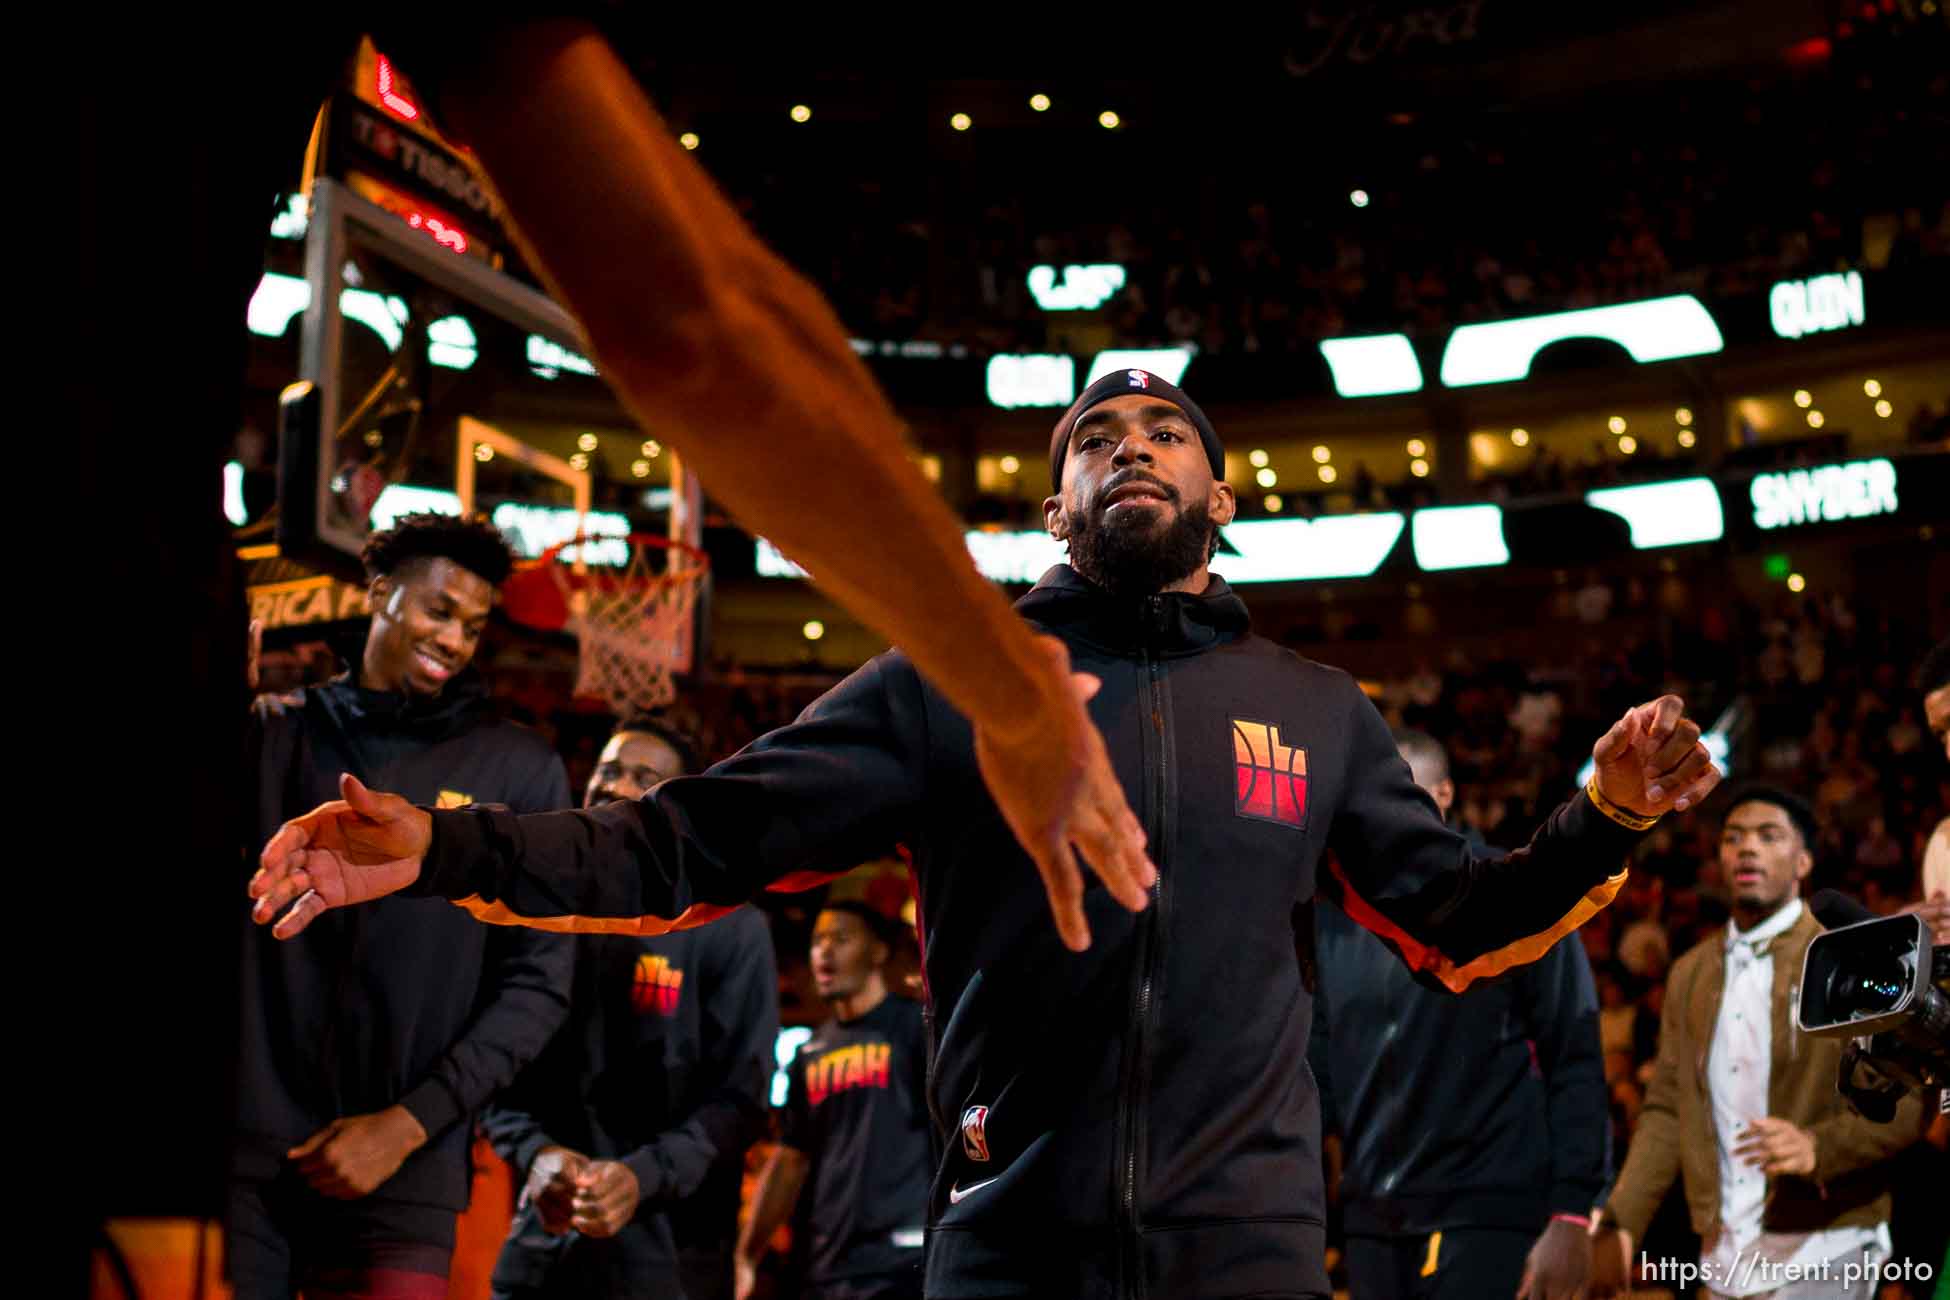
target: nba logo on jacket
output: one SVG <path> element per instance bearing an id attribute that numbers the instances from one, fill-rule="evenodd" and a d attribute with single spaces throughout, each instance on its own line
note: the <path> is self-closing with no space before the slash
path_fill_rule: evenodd
<path id="1" fill-rule="evenodd" d="M 985 1106 L 972 1106 L 965 1111 L 960 1126 L 965 1155 L 973 1162 L 987 1162 L 990 1158 L 985 1131 L 986 1119 L 989 1109 Z"/>
<path id="2" fill-rule="evenodd" d="M 1280 823 L 1298 828 L 1305 825 L 1307 801 L 1306 749 L 1283 744 L 1276 724 L 1232 718 L 1236 776 L 1235 813 L 1241 816 Z"/>

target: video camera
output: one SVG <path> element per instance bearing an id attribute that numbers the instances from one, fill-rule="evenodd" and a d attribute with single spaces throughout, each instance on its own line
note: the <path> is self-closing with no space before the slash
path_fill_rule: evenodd
<path id="1" fill-rule="evenodd" d="M 1892 1120 L 1897 1102 L 1907 1090 L 1943 1089 L 1938 1105 L 1950 1106 L 1950 982 L 1950 946 L 1933 946 L 1928 925 L 1914 914 L 1880 917 L 1844 895 L 1824 890 L 1813 896 L 1813 911 L 1828 929 L 1809 944 L 1802 969 L 1796 1022 L 1804 1033 L 1853 1039 L 1844 1050 L 1837 1086 L 1853 1108 L 1869 1120 L 1883 1124 Z"/>

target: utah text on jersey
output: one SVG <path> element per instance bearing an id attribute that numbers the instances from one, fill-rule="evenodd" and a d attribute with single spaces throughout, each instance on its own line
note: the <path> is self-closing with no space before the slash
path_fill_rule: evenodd
<path id="1" fill-rule="evenodd" d="M 833 1093 L 861 1087 L 889 1088 L 891 1045 L 886 1043 L 860 1043 L 837 1048 L 810 1060 L 804 1066 L 808 1101 L 816 1107 Z"/>

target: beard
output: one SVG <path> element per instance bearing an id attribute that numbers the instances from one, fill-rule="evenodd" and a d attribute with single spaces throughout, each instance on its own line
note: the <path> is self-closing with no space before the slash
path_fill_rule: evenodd
<path id="1" fill-rule="evenodd" d="M 1176 505 L 1180 498 L 1173 488 L 1148 475 L 1123 474 L 1110 478 L 1085 510 L 1071 517 L 1070 562 L 1079 573 L 1114 596 L 1150 596 L 1191 575 L 1210 559 L 1215 528 L 1208 507 L 1202 500 L 1181 508 L 1170 523 L 1159 529 L 1150 514 L 1133 508 L 1121 516 L 1107 515 L 1103 503 L 1107 495 L 1137 478 L 1155 485 Z"/>

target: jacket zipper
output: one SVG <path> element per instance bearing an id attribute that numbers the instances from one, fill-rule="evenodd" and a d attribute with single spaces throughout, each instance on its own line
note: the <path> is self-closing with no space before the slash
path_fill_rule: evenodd
<path id="1" fill-rule="evenodd" d="M 1124 1122 L 1125 1147 L 1122 1164 L 1122 1208 L 1127 1232 L 1126 1273 L 1131 1300 L 1142 1300 L 1145 1294 L 1141 1242 L 1141 1220 L 1137 1199 L 1137 1157 L 1143 1117 L 1141 1095 L 1144 1082 L 1146 1033 L 1162 936 L 1159 932 L 1168 846 L 1165 819 L 1170 753 L 1161 701 L 1160 666 L 1147 648 L 1139 653 L 1145 677 L 1145 700 L 1159 755 L 1152 772 L 1148 772 L 1152 808 L 1147 829 L 1152 860 L 1158 871 L 1140 937 L 1136 962 L 1139 974 L 1133 1002 L 1130 1039 L 1132 1063 L 1127 1073 Z M 1154 596 L 1147 600 L 1146 609 L 1154 625 L 1162 615 L 1162 601 Z"/>

